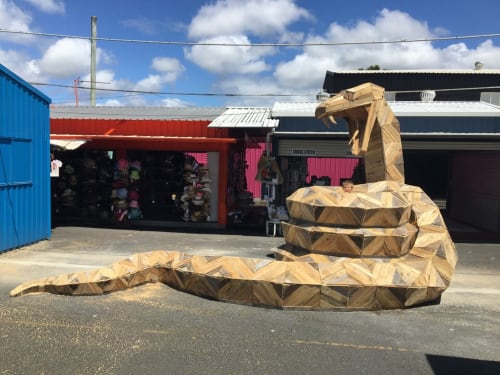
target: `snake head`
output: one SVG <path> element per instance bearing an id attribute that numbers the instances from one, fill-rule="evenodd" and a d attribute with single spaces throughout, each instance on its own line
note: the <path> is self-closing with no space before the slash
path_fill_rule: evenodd
<path id="1" fill-rule="evenodd" d="M 345 90 L 321 103 L 316 107 L 315 114 L 316 118 L 321 119 L 328 127 L 332 124 L 336 124 L 335 117 L 344 118 L 347 122 L 349 130 L 351 151 L 355 155 L 360 155 L 367 151 L 368 145 L 372 130 L 376 122 L 378 105 L 384 100 L 384 88 L 371 83 L 366 83 L 361 85 Z"/>

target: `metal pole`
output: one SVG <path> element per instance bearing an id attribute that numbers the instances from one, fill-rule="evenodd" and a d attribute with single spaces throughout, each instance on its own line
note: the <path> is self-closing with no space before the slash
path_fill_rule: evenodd
<path id="1" fill-rule="evenodd" d="M 75 102 L 75 106 L 78 107 L 78 89 L 79 81 L 80 81 L 78 76 L 78 79 L 75 79 L 74 82 L 74 86 Z"/>
<path id="2" fill-rule="evenodd" d="M 96 48 L 97 26 L 97 16 L 91 16 L 91 64 L 90 79 L 91 83 L 90 94 L 90 98 L 91 106 L 96 106 L 96 92 L 95 94 L 96 88 Z"/>

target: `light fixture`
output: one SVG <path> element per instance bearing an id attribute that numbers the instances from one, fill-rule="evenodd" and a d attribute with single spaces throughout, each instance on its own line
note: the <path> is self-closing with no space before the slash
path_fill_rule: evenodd
<path id="1" fill-rule="evenodd" d="M 330 98 L 330 94 L 324 89 L 322 88 L 319 90 L 321 91 L 316 94 L 316 99 L 319 103 L 320 102 L 324 101 Z"/>

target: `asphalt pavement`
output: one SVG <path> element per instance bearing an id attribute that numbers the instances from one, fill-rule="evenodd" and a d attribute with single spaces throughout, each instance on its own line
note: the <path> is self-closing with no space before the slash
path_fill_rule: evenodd
<path id="1" fill-rule="evenodd" d="M 438 304 L 400 310 L 350 312 L 336 311 L 286 311 L 231 304 L 208 300 L 177 291 L 162 284 L 149 284 L 125 291 L 99 296 L 76 297 L 40 294 L 11 298 L 8 292 L 22 282 L 50 276 L 99 268 L 136 253 L 161 249 L 208 255 L 232 255 L 246 257 L 268 257 L 273 248 L 284 244 L 283 237 L 268 237 L 258 232 L 184 232 L 163 230 L 107 229 L 83 227 L 55 227 L 49 240 L 0 254 L 0 374 L 329 374 L 500 374 L 500 243 L 456 243 L 459 259 L 452 283 Z"/>

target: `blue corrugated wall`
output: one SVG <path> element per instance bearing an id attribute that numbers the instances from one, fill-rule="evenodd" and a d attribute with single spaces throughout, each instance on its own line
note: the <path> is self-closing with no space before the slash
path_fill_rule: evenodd
<path id="1" fill-rule="evenodd" d="M 50 116 L 49 111 L 50 99 L 6 68 L 0 64 L 0 252 L 19 247 L 50 237 L 51 229 L 50 188 Z"/>

